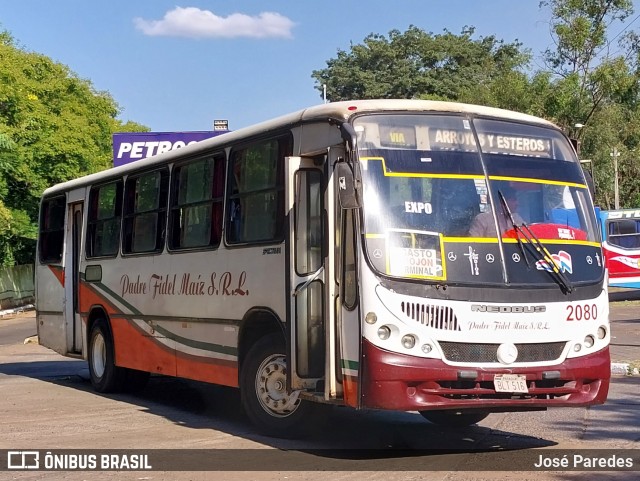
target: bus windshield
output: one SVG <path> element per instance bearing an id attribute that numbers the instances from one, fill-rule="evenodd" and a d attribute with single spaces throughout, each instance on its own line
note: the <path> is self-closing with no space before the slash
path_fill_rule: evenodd
<path id="1" fill-rule="evenodd" d="M 602 266 L 597 247 L 598 236 L 591 198 L 575 154 L 565 137 L 555 129 L 509 121 L 436 114 L 388 114 L 363 116 L 353 122 L 358 135 L 359 157 L 363 174 L 365 235 L 368 258 L 378 272 L 394 277 L 407 277 L 438 281 L 492 283 L 552 283 L 550 276 L 544 274 L 549 265 L 522 247 L 527 241 L 516 227 L 525 226 L 524 234 L 543 243 L 574 282 L 595 281 L 601 277 Z M 586 247 L 593 262 L 584 269 L 573 269 L 575 254 L 582 256 Z"/>

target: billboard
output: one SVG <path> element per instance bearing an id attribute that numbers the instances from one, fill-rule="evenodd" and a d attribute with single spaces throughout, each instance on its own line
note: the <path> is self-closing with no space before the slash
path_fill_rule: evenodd
<path id="1" fill-rule="evenodd" d="M 113 167 L 123 165 L 138 160 L 179 148 L 183 147 L 189 144 L 203 140 L 226 133 L 229 130 L 216 130 L 212 131 L 159 132 L 113 133 Z"/>

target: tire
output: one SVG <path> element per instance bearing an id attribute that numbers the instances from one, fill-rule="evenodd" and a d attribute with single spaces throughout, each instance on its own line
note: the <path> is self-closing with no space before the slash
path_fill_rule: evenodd
<path id="1" fill-rule="evenodd" d="M 309 433 L 313 422 L 319 419 L 319 405 L 299 399 L 298 392 L 287 393 L 286 386 L 287 367 L 284 343 L 281 335 L 271 334 L 262 338 L 251 347 L 243 363 L 240 374 L 241 401 L 244 409 L 250 419 L 262 434 L 275 437 L 288 438 L 300 437 Z"/>
<path id="2" fill-rule="evenodd" d="M 490 414 L 483 411 L 470 411 L 470 412 L 451 410 L 426 410 L 419 412 L 425 419 L 434 424 L 451 427 L 464 427 L 476 424 L 486 418 Z"/>
<path id="3" fill-rule="evenodd" d="M 88 360 L 91 383 L 96 391 L 103 393 L 118 392 L 123 388 L 126 374 L 126 369 L 115 366 L 115 356 L 113 339 L 107 321 L 103 319 L 97 319 L 93 324 L 90 335 L 88 354 Z"/>

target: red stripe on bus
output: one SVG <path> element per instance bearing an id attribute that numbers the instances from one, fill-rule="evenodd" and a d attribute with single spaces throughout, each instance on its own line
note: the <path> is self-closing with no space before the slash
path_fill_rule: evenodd
<path id="1" fill-rule="evenodd" d="M 64 280 L 65 282 L 64 272 L 63 268 L 59 266 L 50 265 L 48 266 L 50 270 L 58 280 L 63 287 L 64 287 Z"/>

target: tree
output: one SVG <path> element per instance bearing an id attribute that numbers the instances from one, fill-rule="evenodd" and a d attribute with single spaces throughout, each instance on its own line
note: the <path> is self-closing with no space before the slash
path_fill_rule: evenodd
<path id="1" fill-rule="evenodd" d="M 89 81 L 81 79 L 66 67 L 40 54 L 29 52 L 18 46 L 12 36 L 6 31 L 0 34 L 0 167 L 0 265 L 33 262 L 39 199 L 45 189 L 54 184 L 111 167 L 112 132 L 122 130 L 122 124 L 117 118 L 119 107 L 108 93 L 96 91 Z M 130 122 L 126 125 L 129 130 L 146 131 L 146 127 Z"/>
<path id="2" fill-rule="evenodd" d="M 350 52 L 339 50 L 336 58 L 328 60 L 326 68 L 313 71 L 312 76 L 316 81 L 316 88 L 321 92 L 326 84 L 328 98 L 333 101 L 355 99 L 382 98 L 425 98 L 455 100 L 462 100 L 471 96 L 469 92 L 491 85 L 496 80 L 515 72 L 527 64 L 531 55 L 522 49 L 520 43 L 506 43 L 491 36 L 474 39 L 474 28 L 466 27 L 459 36 L 446 31 L 442 34 L 427 33 L 414 26 L 410 26 L 405 33 L 393 29 L 387 37 L 377 34 L 371 34 L 365 38 L 363 44 L 351 45 Z"/>
<path id="3" fill-rule="evenodd" d="M 519 42 L 507 43 L 493 36 L 474 38 L 474 27 L 466 27 L 459 36 L 446 31 L 438 35 L 427 33 L 413 26 L 403 33 L 393 29 L 388 36 L 369 34 L 362 44 L 352 45 L 349 51 L 338 50 L 337 57 L 327 61 L 327 67 L 311 73 L 320 92 L 326 84 L 328 97 L 331 101 L 361 98 L 422 98 L 458 101 L 500 107 L 536 115 L 555 122 L 569 135 L 581 140 L 581 157 L 593 160 L 598 204 L 605 208 L 613 207 L 613 169 L 610 155 L 614 147 L 618 151 L 621 206 L 632 207 L 640 205 L 640 47 L 640 36 L 622 24 L 633 12 L 633 0 L 542 0 L 540 5 L 550 11 L 550 29 L 553 45 L 542 53 L 546 68 L 536 71 L 527 71 L 531 54 Z M 610 39 L 610 32 L 614 27 L 619 32 Z"/>
<path id="4" fill-rule="evenodd" d="M 629 207 L 637 206 L 640 201 L 640 181 L 635 160 L 640 153 L 632 153 L 640 141 L 639 83 L 638 54 L 638 36 L 633 32 L 625 32 L 621 25 L 633 12 L 632 0 L 543 0 L 540 5 L 550 8 L 552 16 L 551 27 L 555 48 L 545 50 L 544 55 L 554 93 L 546 99 L 544 114 L 581 140 L 583 158 L 593 159 L 597 194 L 597 202 L 607 208 L 613 207 L 613 169 L 610 155 L 614 147 L 619 151 L 621 205 Z M 615 25 L 621 32 L 609 40 L 608 31 Z M 582 129 L 574 130 L 575 123 L 585 125 Z"/>

